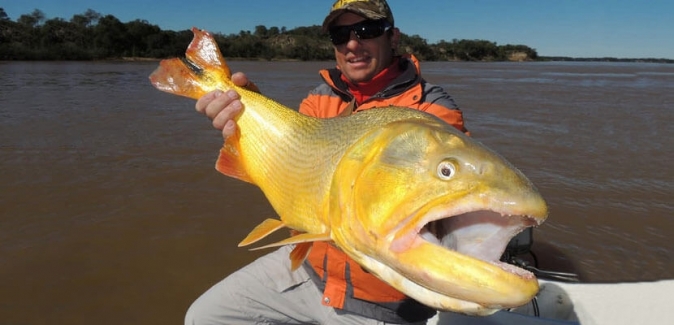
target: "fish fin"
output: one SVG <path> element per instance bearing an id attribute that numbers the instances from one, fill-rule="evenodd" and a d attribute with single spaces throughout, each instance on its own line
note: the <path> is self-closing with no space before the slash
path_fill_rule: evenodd
<path id="1" fill-rule="evenodd" d="M 217 83 L 213 80 L 220 80 L 227 85 L 231 85 L 231 72 L 218 48 L 217 43 L 210 33 L 196 28 L 192 28 L 194 36 L 187 50 L 184 58 L 177 58 L 162 60 L 157 68 L 150 76 L 151 83 L 159 90 L 178 95 L 196 99 L 215 89 Z"/>
<path id="2" fill-rule="evenodd" d="M 356 104 L 355 97 L 354 99 L 350 101 L 344 110 L 337 115 L 340 117 L 344 117 L 349 116 L 353 114 L 356 108 Z"/>
<path id="3" fill-rule="evenodd" d="M 150 80 L 153 86 L 162 91 L 190 98 L 197 99 L 207 93 L 198 84 L 199 77 L 196 71 L 192 69 L 185 63 L 184 59 L 178 58 L 162 60 L 156 70 L 150 76 Z"/>
<path id="4" fill-rule="evenodd" d="M 151 83 L 158 89 L 170 93 L 195 99 L 199 99 L 207 93 L 219 87 L 224 91 L 230 88 L 236 88 L 231 79 L 231 72 L 219 49 L 216 41 L 211 34 L 206 31 L 195 28 L 191 28 L 194 36 L 186 51 L 184 58 L 178 58 L 162 60 L 157 68 L 150 76 Z M 249 182 L 254 183 L 245 169 L 240 157 L 239 142 L 240 134 L 238 132 L 234 135 L 227 138 L 216 164 L 216 169 L 225 175 Z M 256 86 L 252 86 L 251 89 L 258 90 Z"/>
<path id="5" fill-rule="evenodd" d="M 295 271 L 303 262 L 307 257 L 313 245 L 313 242 L 307 242 L 305 243 L 301 243 L 297 244 L 290 254 L 291 266 L 291 271 Z"/>
<path id="6" fill-rule="evenodd" d="M 253 248 L 250 250 L 257 250 L 287 245 L 289 244 L 293 244 L 310 243 L 316 241 L 328 241 L 332 240 L 329 233 L 313 234 L 305 233 L 302 234 L 298 235 L 282 240 L 278 242 L 259 247 Z"/>
<path id="7" fill-rule="evenodd" d="M 186 59 L 203 71 L 217 71 L 221 73 L 218 77 L 223 77 L 227 80 L 231 80 L 231 72 L 224 59 L 216 41 L 209 32 L 193 27 L 192 31 L 194 35 L 193 39 L 186 52 Z"/>
<path id="8" fill-rule="evenodd" d="M 251 183 L 255 183 L 254 182 L 246 171 L 245 167 L 242 162 L 239 147 L 239 139 L 240 135 L 237 128 L 236 133 L 228 137 L 220 151 L 220 153 L 216 163 L 215 169 L 225 175 L 244 181 Z"/>
<path id="9" fill-rule="evenodd" d="M 279 229 L 284 227 L 286 225 L 281 220 L 268 218 L 254 228 L 238 245 L 238 247 L 246 246 L 254 243 L 260 240 Z"/>

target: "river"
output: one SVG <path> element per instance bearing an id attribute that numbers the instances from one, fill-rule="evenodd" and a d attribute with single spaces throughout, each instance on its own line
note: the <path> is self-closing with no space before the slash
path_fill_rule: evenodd
<path id="1" fill-rule="evenodd" d="M 220 175 L 213 167 L 222 139 L 206 118 L 194 112 L 194 101 L 162 93 L 152 88 L 147 79 L 157 62 L 0 62 L 0 319 L 6 324 L 146 324 L 181 323 L 188 305 L 208 287 L 263 253 L 236 248 L 236 244 L 259 222 L 275 215 L 257 187 Z M 537 185 L 550 206 L 550 219 L 534 232 L 534 249 L 541 268 L 578 273 L 584 282 L 637 281 L 674 278 L 674 169 L 674 65 L 638 63 L 500 63 L 422 62 L 423 75 L 429 82 L 444 86 L 463 110 L 471 135 L 506 157 Z M 245 71 L 267 95 L 293 108 L 320 81 L 316 70 L 333 65 L 329 62 L 231 62 L 233 71 Z"/>

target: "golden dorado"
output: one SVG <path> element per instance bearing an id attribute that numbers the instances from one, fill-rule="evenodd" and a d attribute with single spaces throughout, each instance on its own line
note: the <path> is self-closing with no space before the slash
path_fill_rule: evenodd
<path id="1" fill-rule="evenodd" d="M 238 246 L 249 245 L 284 227 L 294 230 L 292 237 L 263 247 L 296 244 L 290 256 L 294 269 L 306 258 L 313 241 L 330 241 L 367 270 L 408 296 L 435 309 L 478 315 L 490 314 L 496 310 L 526 304 L 538 291 L 538 280 L 529 272 L 498 260 L 510 239 L 525 228 L 540 225 L 547 216 L 547 204 L 529 180 L 503 158 L 434 116 L 414 109 L 394 107 L 367 110 L 345 117 L 322 119 L 305 116 L 258 93 L 232 84 L 230 71 L 212 36 L 207 32 L 193 28 L 195 36 L 186 52 L 186 57 L 163 60 L 149 78 L 159 90 L 196 99 L 213 90 L 237 90 L 244 108 L 236 118 L 237 132 L 226 139 L 215 167 L 221 173 L 258 185 L 281 219 L 265 219 Z"/>

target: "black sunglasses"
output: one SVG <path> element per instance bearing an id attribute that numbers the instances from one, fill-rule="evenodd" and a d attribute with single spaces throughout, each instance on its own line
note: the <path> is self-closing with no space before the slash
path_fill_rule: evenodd
<path id="1" fill-rule="evenodd" d="M 334 45 L 340 45 L 346 43 L 350 40 L 350 33 L 353 31 L 357 38 L 363 40 L 375 38 L 381 36 L 386 31 L 392 27 L 390 23 L 384 19 L 379 20 L 366 20 L 355 24 L 343 26 L 334 26 L 329 28 L 330 39 Z"/>

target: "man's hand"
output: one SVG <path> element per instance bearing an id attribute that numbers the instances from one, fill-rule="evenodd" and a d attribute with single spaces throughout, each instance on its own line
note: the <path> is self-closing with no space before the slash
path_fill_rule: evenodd
<path id="1" fill-rule="evenodd" d="M 199 98 L 195 106 L 197 112 L 204 114 L 211 120 L 214 128 L 222 131 L 223 139 L 234 134 L 236 130 L 236 122 L 232 119 L 241 111 L 242 105 L 239 94 L 233 90 L 229 90 L 226 92 L 219 90 L 215 90 Z M 236 86 L 245 87 L 249 84 L 248 78 L 242 73 L 239 72 L 232 75 L 232 81 Z"/>

